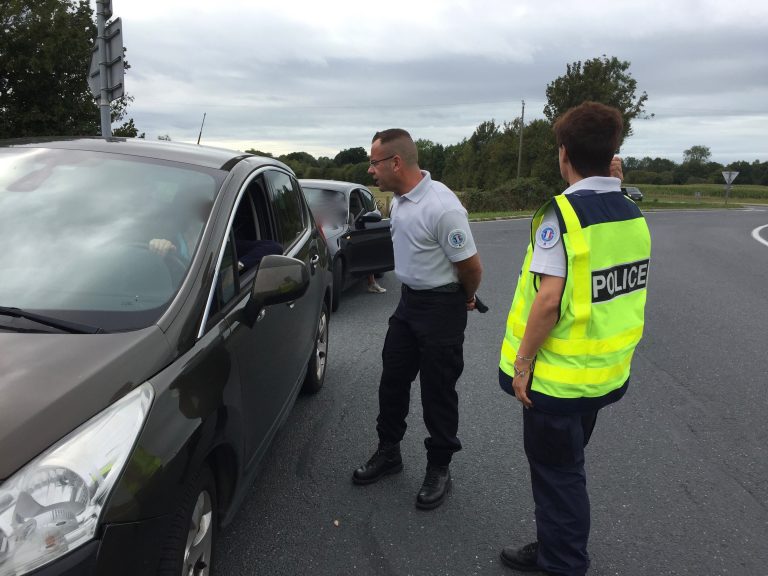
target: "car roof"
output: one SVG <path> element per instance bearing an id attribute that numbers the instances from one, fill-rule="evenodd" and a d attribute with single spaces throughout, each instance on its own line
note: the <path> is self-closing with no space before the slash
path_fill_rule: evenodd
<path id="1" fill-rule="evenodd" d="M 367 187 L 361 184 L 335 180 L 313 179 L 299 179 L 300 186 L 305 186 L 311 188 L 318 188 L 343 192 L 348 193 L 353 189 L 362 188 L 367 189 Z"/>
<path id="2" fill-rule="evenodd" d="M 279 166 L 292 172 L 288 166 L 274 158 L 260 157 L 248 153 L 222 148 L 167 141 L 154 141 L 135 138 L 57 138 L 33 138 L 0 140 L 0 147 L 49 148 L 114 153 L 132 156 L 179 162 L 229 171 L 235 165 L 241 161 L 247 159 L 261 163 Z"/>

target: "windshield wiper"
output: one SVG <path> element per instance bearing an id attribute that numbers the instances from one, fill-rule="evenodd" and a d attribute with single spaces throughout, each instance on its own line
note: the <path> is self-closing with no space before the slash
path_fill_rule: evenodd
<path id="1" fill-rule="evenodd" d="M 78 334 L 95 334 L 105 332 L 102 328 L 87 325 L 68 321 L 26 311 L 20 308 L 0 306 L 0 315 L 27 319 L 43 325 L 59 329 L 69 333 Z"/>

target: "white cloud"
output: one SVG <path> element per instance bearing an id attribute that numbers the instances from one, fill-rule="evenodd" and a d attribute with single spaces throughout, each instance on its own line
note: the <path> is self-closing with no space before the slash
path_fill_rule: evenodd
<path id="1" fill-rule="evenodd" d="M 330 157 L 346 147 L 367 146 L 374 130 L 402 125 L 417 136 L 445 144 L 457 144 L 485 120 L 510 121 L 520 114 L 520 100 L 526 99 L 526 120 L 542 117 L 546 85 L 563 74 L 567 63 L 607 55 L 631 62 L 629 71 L 649 97 L 647 109 L 656 119 L 635 124 L 635 134 L 623 147 L 636 156 L 682 157 L 682 150 L 699 143 L 711 147 L 715 161 L 768 158 L 764 142 L 768 117 L 768 38 L 763 29 L 768 17 L 767 4 L 740 0 L 724 3 L 707 0 L 652 0 L 641 4 L 600 0 L 584 3 L 547 0 L 391 0 L 384 2 L 285 0 L 281 2 L 230 0 L 226 2 L 113 0 L 114 15 L 122 18 L 127 57 L 132 66 L 126 77 L 126 90 L 136 98 L 128 113 L 150 138 L 167 133 L 175 140 L 196 141 L 203 113 L 207 113 L 202 142 L 283 153 L 297 150 Z"/>

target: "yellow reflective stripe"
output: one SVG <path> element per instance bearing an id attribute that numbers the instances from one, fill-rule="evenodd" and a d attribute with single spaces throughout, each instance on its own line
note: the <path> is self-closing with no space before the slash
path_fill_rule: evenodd
<path id="1" fill-rule="evenodd" d="M 505 338 L 502 343 L 501 356 L 502 360 L 506 360 L 510 362 L 514 362 L 515 357 L 516 359 L 517 350 L 508 339 Z"/>
<path id="2" fill-rule="evenodd" d="M 562 215 L 570 242 L 573 280 L 572 278 L 573 294 L 572 301 L 574 313 L 574 318 L 570 333 L 570 339 L 583 339 L 586 334 L 591 314 L 591 277 L 588 246 L 578 218 L 569 201 L 564 195 L 560 195 L 555 198 Z"/>
<path id="3" fill-rule="evenodd" d="M 525 305 L 527 285 L 530 280 L 530 275 L 527 271 L 529 267 L 531 256 L 531 252 L 530 249 L 526 256 L 518 282 L 519 285 L 516 291 L 518 295 L 514 308 L 511 312 L 509 318 L 512 319 L 518 320 L 522 318 L 523 308 Z"/>
<path id="4" fill-rule="evenodd" d="M 564 385 L 598 385 L 615 382 L 629 370 L 634 349 L 618 363 L 602 368 L 570 368 L 557 366 L 538 360 L 534 370 L 534 377 L 555 382 Z"/>
<path id="5" fill-rule="evenodd" d="M 593 355 L 592 356 L 607 354 L 620 351 L 638 343 L 642 337 L 643 331 L 643 326 L 638 326 L 607 338 L 599 339 L 590 339 L 572 340 L 550 337 L 542 344 L 541 348 L 563 356 Z M 527 325 L 517 322 L 512 325 L 512 335 L 521 340 Z"/>

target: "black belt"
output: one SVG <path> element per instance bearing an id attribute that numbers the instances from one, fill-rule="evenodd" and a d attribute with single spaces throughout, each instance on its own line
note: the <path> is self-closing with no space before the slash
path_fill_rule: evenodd
<path id="1" fill-rule="evenodd" d="M 404 290 L 408 292 L 420 294 L 423 293 L 455 293 L 462 289 L 462 285 L 459 283 L 454 282 L 428 289 L 414 289 L 410 287 L 405 284 L 402 285 Z"/>

